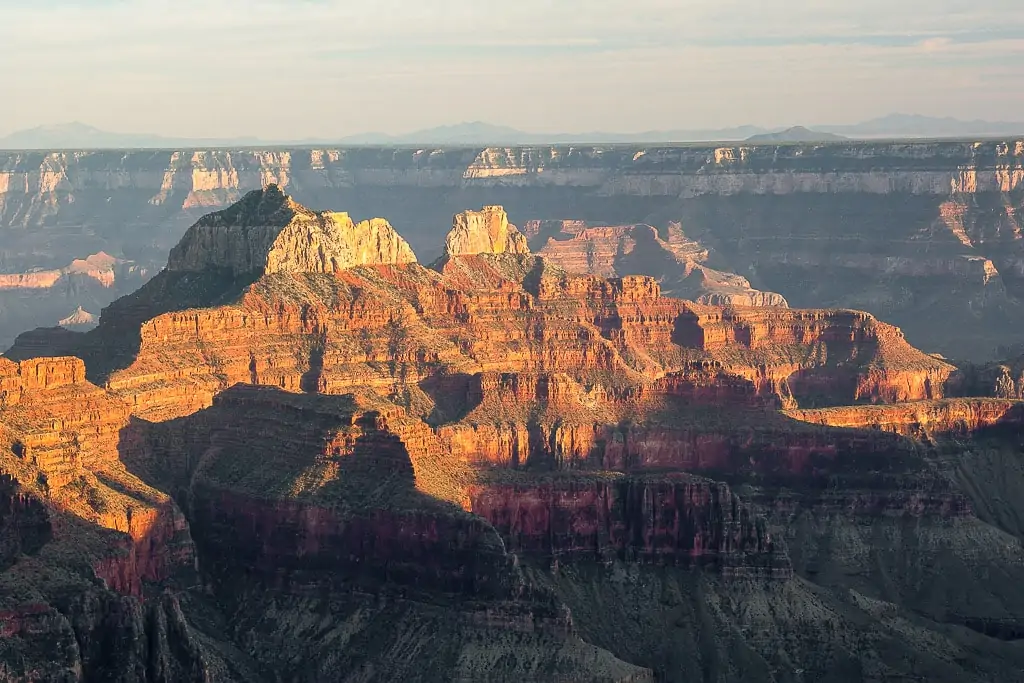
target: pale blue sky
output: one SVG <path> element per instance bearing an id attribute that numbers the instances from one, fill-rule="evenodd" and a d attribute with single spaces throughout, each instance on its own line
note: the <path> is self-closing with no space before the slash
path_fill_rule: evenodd
<path id="1" fill-rule="evenodd" d="M 0 134 L 37 125 L 79 120 L 109 130 L 182 136 L 290 138 L 345 135 L 372 130 L 396 133 L 459 121 L 482 120 L 538 132 L 707 128 L 744 124 L 778 125 L 852 122 L 896 111 L 995 120 L 1024 119 L 1024 0 L 455 0 L 88 0 L 0 0 L 0 92 L 9 106 L 0 107 Z"/>

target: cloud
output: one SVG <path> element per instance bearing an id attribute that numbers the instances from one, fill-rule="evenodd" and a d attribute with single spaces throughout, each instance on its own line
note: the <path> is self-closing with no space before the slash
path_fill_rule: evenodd
<path id="1" fill-rule="evenodd" d="M 377 0 L 366 4 L 335 0 L 94 0 L 86 2 L 0 0 L 0 90 L 20 105 L 0 112 L 0 130 L 77 118 L 110 128 L 194 135 L 257 134 L 270 137 L 343 134 L 380 128 L 397 131 L 478 118 L 539 130 L 629 129 L 845 120 L 900 109 L 955 116 L 1022 104 L 1020 63 L 1024 55 L 1024 4 L 1017 0 L 862 0 L 857 3 L 784 0 Z M 993 82 L 1016 83 L 1017 90 L 991 88 Z"/>

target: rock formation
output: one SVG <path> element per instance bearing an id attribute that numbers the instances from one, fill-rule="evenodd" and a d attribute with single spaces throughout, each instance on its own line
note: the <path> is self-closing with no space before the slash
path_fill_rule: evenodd
<path id="1" fill-rule="evenodd" d="M 482 254 L 530 254 L 526 238 L 515 226 L 510 224 L 505 210 L 499 206 L 486 206 L 480 211 L 467 211 L 457 214 L 453 221 L 453 226 L 445 241 L 444 257 L 449 258 Z"/>
<path id="2" fill-rule="evenodd" d="M 973 399 L 951 399 L 940 401 L 925 401 L 896 405 L 852 406 L 822 409 L 798 410 L 787 411 L 786 415 L 804 422 L 847 428 L 883 430 L 914 437 L 929 437 L 945 435 L 967 436 L 995 427 L 1019 428 L 1024 422 L 1024 404 L 1017 401 L 977 398 Z"/>
<path id="3" fill-rule="evenodd" d="M 855 310 L 704 305 L 665 296 L 656 278 L 572 273 L 534 254 L 498 209 L 457 216 L 440 268 L 424 268 L 383 221 L 357 226 L 335 214 L 317 214 L 270 186 L 196 223 L 172 252 L 167 269 L 103 311 L 98 328 L 85 333 L 49 329 L 22 336 L 0 365 L 0 588 L 4 662 L 16 662 L 11 678 L 106 680 L 118 673 L 134 680 L 535 680 L 684 681 L 700 675 L 728 682 L 776 678 L 852 681 L 907 673 L 945 682 L 1007 679 L 1024 666 L 1013 642 L 1024 630 L 1022 547 L 1013 495 L 1021 409 L 1013 400 L 942 399 L 954 366 L 911 347 L 899 329 Z"/>
<path id="4" fill-rule="evenodd" d="M 709 253 L 702 245 L 685 237 L 678 223 L 669 224 L 664 240 L 655 227 L 647 225 L 589 227 L 583 221 L 534 221 L 526 228 L 537 254 L 570 272 L 608 277 L 632 274 L 641 274 L 656 277 L 667 294 L 693 300 L 698 303 L 719 306 L 789 306 L 780 294 L 753 289 L 745 277 L 711 268 L 707 265 Z"/>
<path id="5" fill-rule="evenodd" d="M 1024 140 L 849 142 L 817 144 L 656 147 L 557 146 L 394 150 L 389 148 L 249 150 L 14 152 L 0 154 L 0 273 L 18 276 L 61 269 L 74 259 L 101 251 L 133 260 L 152 275 L 165 265 L 167 252 L 202 212 L 228 206 L 249 191 L 275 184 L 309 206 L 347 208 L 354 214 L 389 217 L 427 263 L 442 255 L 441 227 L 466 206 L 502 204 L 520 225 L 547 219 L 580 221 L 588 227 L 654 225 L 663 240 L 673 224 L 710 256 L 691 271 L 653 272 L 650 264 L 617 268 L 616 275 L 648 274 L 661 279 L 666 292 L 711 304 L 782 303 L 773 293 L 797 307 L 862 309 L 903 328 L 914 345 L 955 358 L 991 360 L 997 346 L 1019 342 L 1024 276 L 1020 225 Z M 0 347 L 28 328 L 53 325 L 78 305 L 93 312 L 140 285 L 138 281 L 124 290 L 89 293 L 90 301 L 74 291 L 47 290 L 61 305 L 40 306 L 39 297 L 0 293 Z M 597 237 L 579 241 L 580 247 L 603 249 Z"/>
<path id="6" fill-rule="evenodd" d="M 143 593 L 175 574 L 193 570 L 194 554 L 186 519 L 170 498 L 129 473 L 119 459 L 122 433 L 129 420 L 128 406 L 85 380 L 85 365 L 78 358 L 53 358 L 16 363 L 0 358 L 0 551 L 0 632 L 3 636 L 0 670 L 7 680 L 101 680 L 135 674 L 134 680 L 203 681 L 206 666 L 176 598 L 169 595 L 143 601 Z"/>
<path id="7" fill-rule="evenodd" d="M 35 269 L 13 273 L 0 273 L 0 347 L 9 346 L 20 331 L 39 325 L 53 326 L 67 324 L 82 330 L 93 324 L 85 312 L 89 309 L 96 311 L 145 283 L 150 276 L 149 271 L 138 264 L 101 252 L 82 259 L 75 259 L 66 267 L 49 269 Z"/>
<path id="8" fill-rule="evenodd" d="M 90 313 L 79 306 L 68 316 L 59 321 L 61 327 L 73 329 L 76 328 L 90 327 L 98 323 L 98 317 Z"/>
<path id="9" fill-rule="evenodd" d="M 355 224 L 346 213 L 315 213 L 295 203 L 274 184 L 263 190 L 251 192 L 229 209 L 209 215 L 190 228 L 181 241 L 171 252 L 167 267 L 170 272 L 195 271 L 222 268 L 237 274 L 308 273 L 331 273 L 358 265 L 416 262 L 415 256 L 408 245 L 384 219 L 375 219 Z"/>

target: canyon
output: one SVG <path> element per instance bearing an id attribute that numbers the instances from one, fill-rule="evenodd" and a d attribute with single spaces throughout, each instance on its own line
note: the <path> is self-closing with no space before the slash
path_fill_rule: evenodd
<path id="1" fill-rule="evenodd" d="M 228 206 L 250 190 L 276 183 L 306 207 L 388 219 L 426 264 L 439 258 L 451 216 L 469 207 L 501 205 L 526 236 L 534 253 L 545 253 L 566 270 L 602 276 L 649 275 L 658 279 L 666 292 L 703 303 L 862 309 L 903 329 L 912 343 L 928 352 L 978 362 L 1002 357 L 1000 347 L 1019 343 L 1023 276 L 1020 215 L 1024 193 L 1024 140 L 855 142 L 657 147 L 610 145 L 500 147 L 74 151 L 0 152 L 0 279 L 17 285 L 0 291 L 0 347 L 31 328 L 54 326 L 81 307 L 91 314 L 142 284 L 138 281 L 80 292 L 74 287 L 29 288 L 21 286 L 91 254 L 107 253 L 154 276 L 186 229 L 210 210 Z"/>
<path id="2" fill-rule="evenodd" d="M 805 308 L 708 264 L 710 257 L 670 222 L 664 235 L 648 221 L 598 227 L 563 219 L 517 225 L 503 205 L 453 212 L 450 232 L 426 258 L 388 221 L 310 210 L 286 191 L 300 168 L 242 195 L 196 195 L 196 207 L 238 200 L 183 229 L 163 268 L 135 291 L 107 304 L 92 330 L 45 327 L 19 335 L 0 362 L 0 658 L 7 680 L 270 681 L 482 680 L 593 681 L 1012 680 L 1023 667 L 1024 509 L 1020 505 L 1023 403 L 1015 397 L 978 396 L 991 368 L 966 369 L 915 347 L 900 328 L 870 313 L 843 307 Z M 582 182 L 592 157 L 517 158 L 555 186 Z M 635 262 L 611 248 L 631 242 L 665 256 L 661 272 L 630 272 Z M 506 156 L 491 154 L 479 178 L 520 178 Z M 927 193 L 932 170 L 916 180 L 894 175 L 890 187 Z M 557 243 L 582 241 L 606 255 L 589 261 Z M 736 151 L 731 161 L 760 169 L 770 160 Z M 835 183 L 867 191 L 878 186 L 850 179 Z M 179 186 L 173 175 L 160 181 L 170 197 Z"/>

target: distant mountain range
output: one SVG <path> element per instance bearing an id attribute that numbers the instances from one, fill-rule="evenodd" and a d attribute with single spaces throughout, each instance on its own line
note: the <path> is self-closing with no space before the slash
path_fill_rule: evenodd
<path id="1" fill-rule="evenodd" d="M 1024 122 L 965 121 L 952 118 L 939 118 L 916 115 L 893 114 L 852 125 L 817 125 L 810 129 L 799 126 L 785 129 L 771 129 L 750 125 L 730 128 L 659 130 L 636 133 L 593 132 L 581 133 L 531 133 L 508 127 L 479 122 L 471 122 L 426 129 L 400 135 L 372 132 L 334 138 L 318 138 L 270 140 L 253 137 L 221 138 L 179 138 L 148 134 L 128 134 L 104 131 L 80 122 L 38 127 L 16 132 L 0 138 L 0 149 L 58 149 L 244 147 L 282 145 L 306 146 L 311 145 L 515 145 L 583 143 L 627 143 L 642 144 L 722 141 L 783 142 L 838 140 L 848 138 L 867 139 L 890 138 L 959 138 L 1024 135 Z"/>
<path id="2" fill-rule="evenodd" d="M 230 139 L 200 139 L 174 138 L 151 134 L 129 134 L 104 131 L 80 122 L 37 127 L 15 132 L 0 139 L 0 149 L 62 149 L 69 148 L 92 149 L 115 148 L 145 148 L 247 146 L 266 144 L 257 137 L 242 137 Z"/>
<path id="3" fill-rule="evenodd" d="M 797 126 L 779 132 L 758 134 L 748 137 L 745 142 L 760 143 L 791 142 L 816 142 L 848 140 L 850 138 L 833 133 L 811 130 L 801 126 Z"/>

